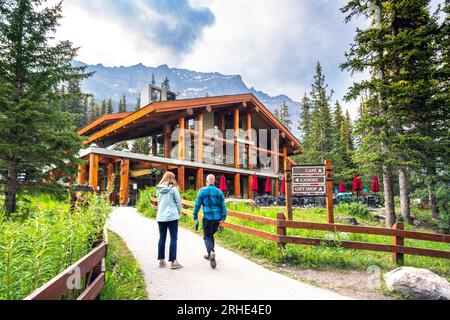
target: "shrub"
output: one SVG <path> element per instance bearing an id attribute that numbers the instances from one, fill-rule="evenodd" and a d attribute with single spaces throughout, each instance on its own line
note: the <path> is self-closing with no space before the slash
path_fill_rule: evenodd
<path id="1" fill-rule="evenodd" d="M 185 191 L 181 193 L 182 198 L 189 201 L 195 201 L 195 200 L 197 196 L 197 191 L 192 189 Z"/>
<path id="2" fill-rule="evenodd" d="M 336 212 L 340 214 L 348 214 L 352 216 L 358 217 L 366 219 L 370 219 L 371 218 L 371 214 L 369 208 L 364 204 L 358 202 L 355 202 L 351 203 L 345 203 L 340 205 L 336 208 Z"/>
<path id="3" fill-rule="evenodd" d="M 61 272 L 90 251 L 98 236 L 102 233 L 107 217 L 111 209 L 105 198 L 94 195 L 88 198 L 89 205 L 70 214 L 68 205 L 48 199 L 44 200 L 30 198 L 29 211 L 29 217 L 25 219 L 19 213 L 20 219 L 0 217 L 0 300 L 5 299 L 9 300 L 22 299 L 36 289 Z"/>
<path id="4" fill-rule="evenodd" d="M 150 199 L 152 197 L 156 197 L 156 187 L 150 187 L 140 191 L 138 199 L 136 205 L 136 209 L 143 214 L 148 217 L 152 218 L 156 218 L 156 210 L 152 208 L 152 205 Z"/>

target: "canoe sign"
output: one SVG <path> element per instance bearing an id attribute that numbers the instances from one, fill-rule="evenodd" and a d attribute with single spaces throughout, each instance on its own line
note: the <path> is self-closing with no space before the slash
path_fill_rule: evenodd
<path id="1" fill-rule="evenodd" d="M 297 197 L 304 196 L 324 196 L 326 193 L 326 189 L 325 185 L 326 181 L 326 171 L 325 166 L 321 165 L 316 166 L 296 166 L 292 167 L 292 195 Z"/>

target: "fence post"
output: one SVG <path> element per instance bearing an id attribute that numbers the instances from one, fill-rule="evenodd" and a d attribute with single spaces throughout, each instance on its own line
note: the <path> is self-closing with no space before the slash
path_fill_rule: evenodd
<path id="1" fill-rule="evenodd" d="M 279 213 L 277 213 L 277 235 L 280 236 L 285 236 L 287 235 L 286 228 L 279 225 L 279 221 L 284 221 L 286 220 L 286 216 L 281 212 Z M 279 252 L 285 249 L 285 243 L 278 240 L 277 242 Z"/>
<path id="2" fill-rule="evenodd" d="M 393 255 L 393 261 L 398 264 L 401 265 L 403 265 L 404 259 L 404 254 L 402 253 L 394 252 Z M 404 238 L 400 236 L 394 236 L 393 239 L 393 243 L 394 245 L 403 246 L 404 244 Z M 396 222 L 392 228 L 396 230 L 404 230 L 404 224 L 401 222 Z"/>

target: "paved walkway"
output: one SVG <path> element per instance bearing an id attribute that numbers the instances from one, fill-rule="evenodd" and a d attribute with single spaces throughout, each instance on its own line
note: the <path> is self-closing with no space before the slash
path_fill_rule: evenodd
<path id="1" fill-rule="evenodd" d="M 203 257 L 205 249 L 201 236 L 183 228 L 179 228 L 178 253 L 178 259 L 184 268 L 177 270 L 172 270 L 168 267 L 162 269 L 158 267 L 157 258 L 158 226 L 155 221 L 141 216 L 134 208 L 117 208 L 111 215 L 109 222 L 109 228 L 121 236 L 127 244 L 139 263 L 144 274 L 149 296 L 151 300 L 209 300 L 213 299 L 222 300 L 261 300 L 342 299 L 347 298 L 327 290 L 317 288 L 269 270 L 239 255 L 216 245 L 217 269 L 212 270 L 207 262 Z M 166 243 L 168 248 L 169 235 Z"/>

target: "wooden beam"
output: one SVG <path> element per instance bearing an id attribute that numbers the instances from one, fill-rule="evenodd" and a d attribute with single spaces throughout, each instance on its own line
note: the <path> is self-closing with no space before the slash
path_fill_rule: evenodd
<path id="1" fill-rule="evenodd" d="M 130 162 L 130 160 L 126 159 L 127 160 L 122 160 L 121 164 L 120 181 L 120 205 L 124 206 L 128 205 L 128 200 L 129 182 Z"/>
<path id="2" fill-rule="evenodd" d="M 107 164 L 107 189 L 109 201 L 112 203 L 114 203 L 115 199 L 114 187 L 114 183 L 113 179 L 115 172 L 115 168 L 114 163 L 111 163 L 111 162 Z"/>
<path id="3" fill-rule="evenodd" d="M 180 160 L 184 160 L 185 156 L 185 119 L 184 117 L 180 117 L 178 121 L 178 127 L 179 131 L 178 136 L 178 159 Z"/>
<path id="4" fill-rule="evenodd" d="M 178 166 L 178 178 L 177 176 L 178 184 L 181 192 L 186 190 L 185 179 L 185 167 L 183 166 Z"/>
<path id="5" fill-rule="evenodd" d="M 278 197 L 279 193 L 279 179 L 277 179 L 279 178 L 275 179 L 275 197 Z"/>
<path id="6" fill-rule="evenodd" d="M 198 131 L 197 152 L 197 160 L 199 163 L 203 163 L 204 161 L 204 144 L 203 146 L 204 140 L 204 117 L 202 113 L 200 114 L 199 114 L 197 119 L 198 125 Z"/>
<path id="7" fill-rule="evenodd" d="M 151 169 L 144 169 L 142 170 L 136 170 L 131 172 L 130 175 L 132 178 L 139 177 L 153 174 Z"/>
<path id="8" fill-rule="evenodd" d="M 199 190 L 204 187 L 204 169 L 200 168 L 197 170 L 196 183 L 196 189 Z"/>
<path id="9" fill-rule="evenodd" d="M 81 185 L 85 185 L 86 183 L 86 182 L 87 165 L 83 164 L 78 166 L 77 183 L 77 184 Z"/>
<path id="10" fill-rule="evenodd" d="M 98 179 L 99 159 L 99 155 L 97 154 L 90 154 L 89 169 L 89 186 L 93 187 L 96 192 L 98 188 Z"/>
<path id="11" fill-rule="evenodd" d="M 234 182 L 234 194 L 237 199 L 241 198 L 241 189 L 240 178 L 240 174 L 236 173 L 235 175 Z"/>
<path id="12" fill-rule="evenodd" d="M 166 158 L 170 158 L 171 148 L 170 126 L 170 124 L 169 123 L 165 123 L 164 126 L 164 157 Z"/>
<path id="13" fill-rule="evenodd" d="M 239 144 L 237 139 L 239 138 L 239 126 L 240 122 L 239 113 L 239 109 L 235 109 L 234 112 L 234 141 L 234 167 L 238 169 L 240 168 L 239 161 Z"/>
<path id="14" fill-rule="evenodd" d="M 252 132 L 252 113 L 249 111 L 247 114 L 247 138 L 249 141 L 253 141 Z M 249 170 L 253 170 L 252 158 L 253 156 L 253 146 L 249 145 L 248 150 L 248 168 Z"/>
<path id="15" fill-rule="evenodd" d="M 332 166 L 331 161 L 327 160 L 325 161 L 326 175 L 326 203 L 328 222 L 330 224 L 334 224 L 334 214 L 333 195 L 333 189 L 332 170 Z"/>
<path id="16" fill-rule="evenodd" d="M 248 184 L 247 182 L 248 188 L 248 197 L 249 199 L 253 199 L 254 195 L 252 188 L 252 175 L 250 175 L 246 178 L 248 179 Z"/>

